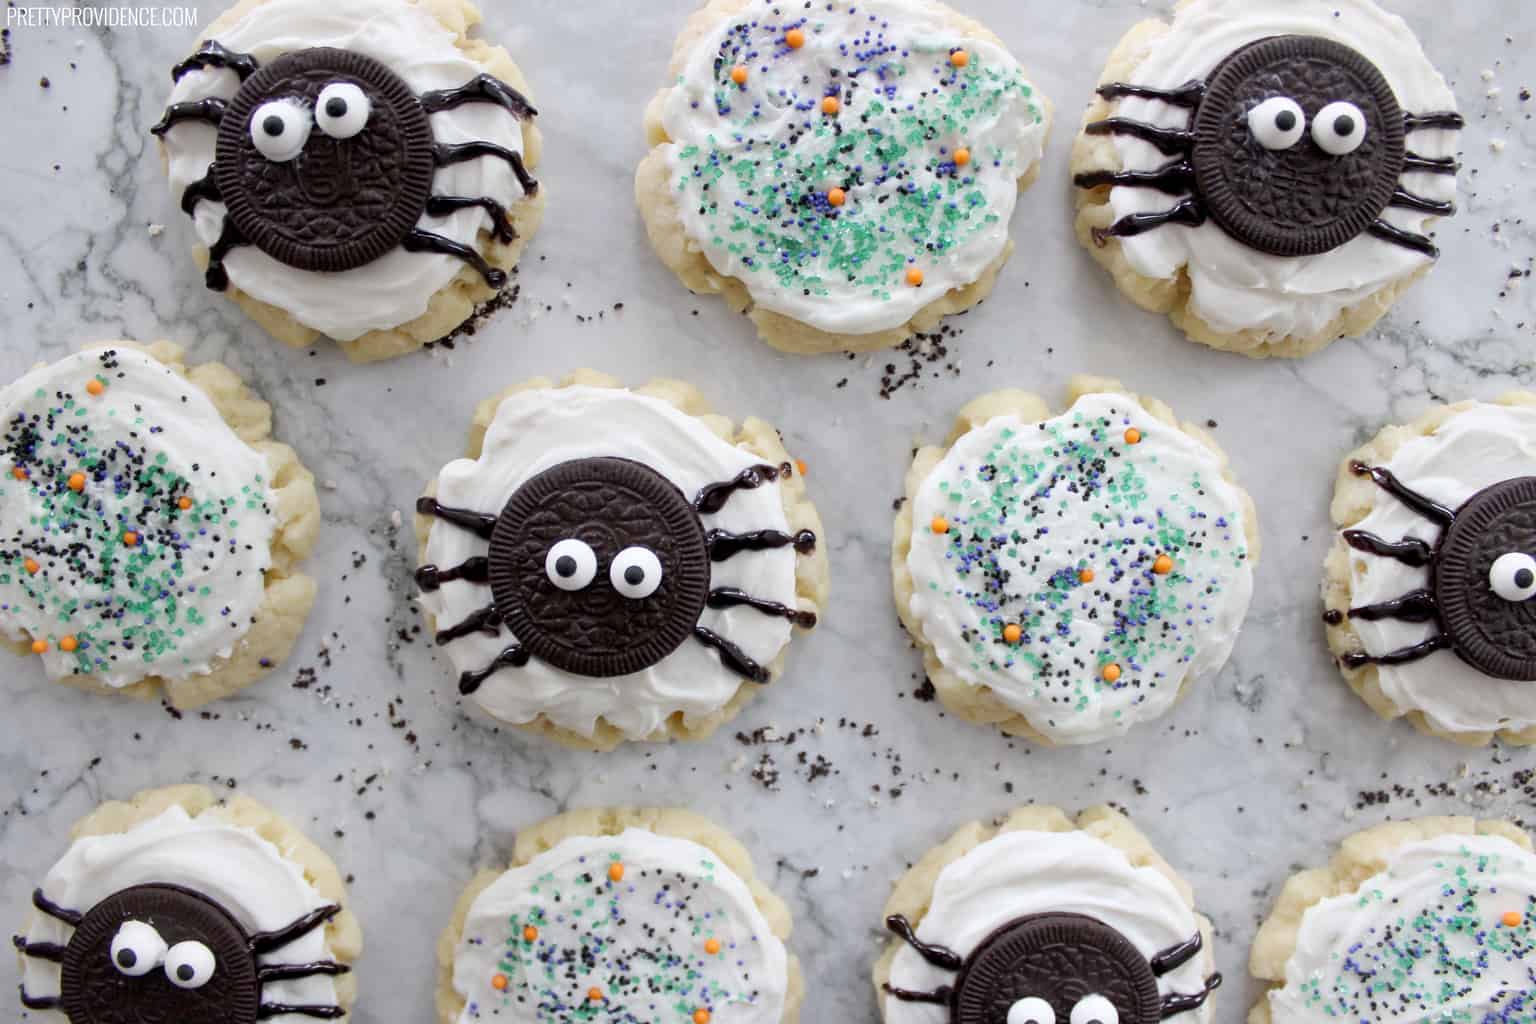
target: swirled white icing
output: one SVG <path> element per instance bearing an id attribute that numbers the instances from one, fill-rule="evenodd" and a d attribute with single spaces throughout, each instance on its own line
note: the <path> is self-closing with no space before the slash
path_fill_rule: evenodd
<path id="1" fill-rule="evenodd" d="M 585 1019 L 594 1003 L 602 1008 L 594 1019 L 690 1024 L 701 1009 L 714 1024 L 777 1024 L 782 1019 L 788 982 L 787 953 L 757 907 L 748 886 L 709 849 L 693 842 L 632 828 L 615 837 L 570 837 L 523 866 L 510 869 L 473 900 L 453 959 L 453 986 L 466 1003 L 459 1022 L 501 1021 L 513 1024 L 558 1024 Z"/>
<path id="2" fill-rule="evenodd" d="M 588 457 L 619 457 L 642 463 L 664 476 L 690 498 L 711 483 L 727 481 L 763 459 L 723 441 L 700 422 L 665 401 L 619 389 L 576 387 L 519 392 L 500 403 L 478 459 L 448 463 L 438 478 L 438 500 L 448 506 L 498 514 L 523 482 L 559 463 Z M 600 717 L 634 740 L 657 733 L 675 713 L 691 721 L 724 708 L 742 683 L 713 650 L 690 638 L 663 660 L 638 672 L 610 678 L 589 678 L 563 671 L 535 658 L 524 666 L 499 670 L 470 698 L 494 719 L 524 724 L 539 716 L 585 736 L 592 736 Z M 795 551 L 790 547 L 744 552 L 712 565 L 711 587 L 734 587 L 791 608 L 796 606 Z M 704 610 L 703 623 L 763 665 L 770 663 L 791 639 L 788 621 L 744 607 Z M 719 513 L 705 516 L 705 526 L 739 533 L 767 529 L 790 532 L 778 486 L 769 484 L 735 493 Z M 490 589 L 483 585 L 454 580 L 420 598 L 442 629 L 458 623 L 490 603 Z M 432 526 L 425 561 L 445 569 L 486 553 L 486 540 L 441 520 Z M 514 638 L 505 627 L 495 636 L 476 633 L 449 643 L 444 650 L 457 672 L 485 669 Z"/>
<path id="3" fill-rule="evenodd" d="M 251 7 L 237 23 L 219 32 L 216 40 L 230 50 L 251 53 L 263 62 L 303 48 L 330 46 L 359 52 L 386 64 L 417 93 L 461 87 L 489 69 L 457 48 L 454 35 L 424 7 L 404 0 L 273 0 Z M 298 322 L 339 340 L 351 340 L 371 330 L 393 328 L 424 314 L 433 294 L 447 285 L 466 265 L 454 256 L 394 249 L 367 265 L 336 273 L 309 272 L 285 265 L 252 245 L 233 249 L 224 261 L 231 283 L 250 296 L 289 312 Z M 469 103 L 430 116 L 437 143 L 489 141 L 521 155 L 523 149 L 522 124 L 494 103 Z M 433 194 L 490 197 L 509 207 L 523 196 L 514 174 L 503 160 L 482 158 L 437 169 L 433 182 Z M 164 138 L 172 200 L 179 203 L 186 187 L 206 175 L 214 157 L 217 128 L 185 121 L 172 127 Z M 187 73 L 172 90 L 169 103 L 235 95 L 239 83 L 235 72 L 211 68 Z M 490 230 L 490 217 L 482 208 L 470 207 L 443 217 L 422 217 L 419 226 L 462 244 L 476 246 L 478 233 Z M 192 216 L 197 237 L 205 247 L 219 239 L 225 212 L 222 202 L 199 201 Z"/>
<path id="4" fill-rule="evenodd" d="M 1186 683 L 1219 670 L 1232 650 L 1252 593 L 1242 497 L 1223 477 L 1220 456 L 1183 432 L 1153 417 L 1130 396 L 1100 393 L 1082 396 L 1068 412 L 1039 424 L 999 416 L 963 435 L 924 481 L 915 498 L 912 544 L 907 563 L 915 585 L 910 607 L 943 667 L 973 686 L 985 687 L 1054 743 L 1086 743 L 1114 736 L 1169 709 Z"/>
<path id="5" fill-rule="evenodd" d="M 1453 510 L 1481 490 L 1499 481 L 1536 474 L 1536 409 L 1481 403 L 1453 415 L 1430 435 L 1407 440 L 1383 465 L 1407 486 Z M 1536 725 L 1536 688 L 1531 683 L 1497 679 L 1486 675 L 1447 650 L 1404 664 L 1378 666 L 1381 690 L 1400 710 L 1421 712 L 1439 729 L 1454 732 L 1521 730 Z M 1396 560 L 1350 550 L 1350 601 L 1355 607 L 1397 599 L 1428 585 L 1428 569 L 1408 566 Z M 1391 541 L 1412 537 L 1434 544 L 1441 529 L 1380 488 L 1373 488 L 1371 510 L 1355 527 Z M 1389 619 L 1351 619 L 1366 651 L 1378 655 L 1418 644 L 1440 631 L 1437 624 Z"/>
<path id="6" fill-rule="evenodd" d="M 111 895 L 139 884 L 168 884 L 192 890 L 222 906 L 249 935 L 282 929 L 327 903 L 305 877 L 301 866 L 285 857 L 279 848 L 250 829 L 233 825 L 208 812 L 194 818 L 177 805 L 125 832 L 79 838 L 49 871 L 40 889 L 56 905 L 83 913 Z M 261 993 L 265 1001 L 274 1003 L 336 1005 L 337 995 L 334 981 L 326 975 L 265 982 Z M 258 958 L 262 964 L 305 964 L 333 958 L 323 926 Z M 59 995 L 61 980 L 60 964 L 26 956 L 22 976 L 29 997 Z M 68 943 L 72 929 L 54 918 L 39 914 L 25 937 L 31 943 Z M 64 1021 L 63 1012 L 42 1011 L 37 1019 Z"/>
<path id="7" fill-rule="evenodd" d="M 1277 257 L 1247 247 L 1209 220 L 1199 227 L 1169 225 L 1120 241 L 1131 267 L 1142 276 L 1168 280 L 1187 268 L 1191 286 L 1189 310 L 1223 334 L 1256 329 L 1272 337 L 1316 335 L 1345 309 L 1426 267 L 1428 256 L 1365 234 L 1326 254 L 1294 258 Z M 1455 98 L 1405 22 L 1368 0 L 1193 0 L 1178 7 L 1169 31 L 1149 42 L 1125 81 L 1170 90 L 1204 78 L 1227 56 L 1247 44 L 1266 37 L 1290 34 L 1324 37 L 1349 46 L 1376 63 L 1406 112 L 1455 110 Z M 1118 115 L 1172 128 L 1188 127 L 1190 111 L 1155 100 L 1129 97 L 1118 102 Z M 1153 188 L 1115 187 L 1110 201 L 1115 218 L 1167 209 L 1175 199 Z M 1113 140 L 1125 169 L 1154 170 L 1170 159 L 1150 143 L 1124 135 Z M 1420 131 L 1409 135 L 1409 149 L 1432 159 L 1456 155 L 1457 132 L 1444 130 Z M 1453 200 L 1455 177 L 1415 171 L 1403 175 L 1404 186 L 1431 200 Z M 1382 218 L 1403 230 L 1422 233 L 1433 218 L 1429 214 L 1393 207 Z"/>
<path id="8" fill-rule="evenodd" d="M 1059 913 L 1086 915 L 1116 930 L 1149 959 L 1200 934 L 1196 915 L 1169 879 L 1151 867 L 1135 867 L 1121 850 L 1085 832 L 1002 832 L 946 866 L 936 881 L 928 910 L 915 931 L 920 941 L 948 948 L 964 958 L 1001 927 L 1028 915 Z M 891 966 L 890 985 L 907 991 L 928 992 L 955 983 L 955 973 L 930 964 L 910 946 L 900 948 Z M 1214 958 L 1208 949 L 1158 980 L 1161 993 L 1200 993 L 1214 968 Z M 951 1019 L 948 1007 L 909 1002 L 887 994 L 884 1001 L 885 1024 L 945 1024 Z M 1187 1024 L 1208 1024 L 1215 1019 L 1213 1003 L 1208 999 L 1203 1006 L 1176 1019 Z"/>
<path id="9" fill-rule="evenodd" d="M 1536 1016 L 1536 857 L 1504 837 L 1478 835 L 1450 835 L 1403 847 L 1392 855 L 1385 871 L 1362 882 L 1356 891 L 1323 900 L 1304 911 L 1295 948 L 1285 967 L 1285 984 L 1268 995 L 1273 1024 L 1389 1019 L 1396 1024 L 1439 1024 L 1446 1021 L 1525 1022 Z"/>
<path id="10" fill-rule="evenodd" d="M 53 679 L 80 673 L 117 688 L 152 675 L 176 679 L 209 672 L 213 662 L 236 651 L 262 601 L 276 520 L 266 458 L 234 434 L 205 393 L 150 356 L 130 349 L 98 349 L 80 353 L 27 374 L 0 391 L 0 632 L 13 642 L 42 643 L 44 666 Z"/>
<path id="11" fill-rule="evenodd" d="M 947 290 L 971 284 L 1004 251 L 1020 178 L 1041 158 L 1047 130 L 1046 107 L 1013 58 L 997 44 L 979 37 L 950 11 L 925 0 L 832 0 L 809 7 L 754 0 L 704 34 L 691 49 L 662 113 L 674 196 L 685 232 L 718 272 L 743 280 L 756 305 L 830 332 L 861 334 L 897 327 Z M 909 268 L 924 274 L 920 288 L 906 282 Z M 804 36 L 799 48 L 784 41 L 791 30 Z M 965 66 L 955 67 L 950 53 L 963 49 Z M 841 205 L 830 205 L 831 189 L 842 189 Z M 747 71 L 742 85 L 730 77 L 738 66 Z M 839 106 L 830 114 L 822 106 L 828 96 Z M 955 161 L 961 147 L 968 153 L 963 166 Z"/>

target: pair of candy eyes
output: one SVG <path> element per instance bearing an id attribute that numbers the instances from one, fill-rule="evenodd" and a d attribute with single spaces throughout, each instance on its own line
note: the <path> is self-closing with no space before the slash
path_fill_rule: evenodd
<path id="1" fill-rule="evenodd" d="M 280 163 L 295 159 L 304 148 L 315 124 L 332 139 L 345 140 L 354 137 L 366 127 L 371 111 L 371 103 L 360 87 L 350 82 L 331 82 L 324 87 L 313 107 L 294 97 L 270 100 L 258 107 L 251 117 L 249 128 L 252 144 L 261 155 L 272 162 Z"/>
<path id="2" fill-rule="evenodd" d="M 1248 124 L 1251 134 L 1264 148 L 1274 151 L 1288 150 L 1298 143 L 1307 129 L 1307 118 L 1300 105 L 1289 97 L 1276 96 L 1266 99 L 1249 111 Z M 1331 156 L 1343 156 L 1352 153 L 1362 145 L 1366 138 L 1368 127 L 1364 114 L 1356 105 L 1345 101 L 1335 101 L 1321 108 L 1311 120 L 1311 135 L 1317 146 Z"/>
<path id="3" fill-rule="evenodd" d="M 1508 602 L 1524 602 L 1536 595 L 1536 558 L 1521 552 L 1510 552 L 1497 557 L 1490 568 L 1489 581 L 1491 588 L 1498 597 Z"/>
<path id="4" fill-rule="evenodd" d="M 1119 1014 L 1113 1004 L 1105 997 L 1096 994 L 1083 997 L 1074 1005 L 1069 1020 L 1064 1024 L 1119 1024 Z M 1050 1003 L 1038 997 L 1029 997 L 1016 1002 L 1010 1007 L 1005 1024 L 1057 1024 L 1056 1014 Z"/>
<path id="5" fill-rule="evenodd" d="M 183 941 L 169 946 L 151 925 L 137 921 L 128 921 L 120 927 L 111 944 L 110 955 L 114 966 L 120 974 L 129 977 L 143 977 L 161 966 L 170 984 L 183 989 L 198 989 L 208 983 L 214 975 L 216 964 L 214 953 L 204 944 L 194 940 Z"/>
<path id="6" fill-rule="evenodd" d="M 662 565 L 657 555 L 646 547 L 632 546 L 619 551 L 609 566 L 609 579 L 615 590 L 627 599 L 640 600 L 651 596 L 660 586 L 663 576 Z M 546 556 L 545 569 L 548 579 L 559 589 L 572 592 L 583 590 L 595 579 L 598 567 L 597 555 L 589 545 L 579 539 L 567 538 L 553 545 Z"/>

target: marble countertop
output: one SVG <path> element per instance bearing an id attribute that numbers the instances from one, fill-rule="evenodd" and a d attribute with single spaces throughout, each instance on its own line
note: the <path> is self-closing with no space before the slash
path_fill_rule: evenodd
<path id="1" fill-rule="evenodd" d="M 1439 229 L 1442 263 L 1373 333 L 1303 361 L 1253 362 L 1188 343 L 1162 319 L 1134 310 L 1072 239 L 1067 159 L 1072 129 L 1106 51 L 1135 20 L 1168 5 L 1127 0 L 966 0 L 1013 48 L 1062 112 L 1040 182 L 1021 201 L 1013 227 L 1021 244 L 991 300 L 956 321 L 942 352 L 792 358 L 771 351 L 717 299 L 689 296 L 652 256 L 632 202 L 631 174 L 644 149 L 639 120 L 691 1 L 492 3 L 484 33 L 508 46 L 533 84 L 547 141 L 548 216 L 523 265 L 518 302 L 458 346 L 369 367 L 350 366 L 330 344 L 296 352 L 274 342 L 202 284 L 186 253 L 191 229 L 168 195 L 149 135 L 192 30 L 12 28 L 0 85 L 0 346 L 6 378 L 93 339 L 167 337 L 239 369 L 275 407 L 276 428 L 323 480 L 324 537 L 311 566 L 323 592 L 292 661 L 263 683 L 200 714 L 90 697 L 45 682 L 37 665 L 0 655 L 0 922 L 21 921 L 30 891 L 65 847 L 68 825 L 103 800 L 186 779 L 267 801 L 307 829 L 348 874 L 367 940 L 358 1023 L 432 1020 L 433 945 L 459 890 L 477 867 L 503 862 L 519 827 L 568 807 L 609 803 L 687 805 L 720 821 L 749 844 L 766 879 L 790 901 L 811 990 L 808 1023 L 877 1020 L 868 977 L 888 888 L 907 865 L 961 824 L 1033 800 L 1075 808 L 1106 800 L 1127 810 L 1193 885 L 1219 932 L 1220 1021 L 1238 1021 L 1256 992 L 1245 976 L 1248 943 L 1283 879 L 1298 866 L 1323 862 L 1343 835 L 1391 817 L 1466 812 L 1536 821 L 1535 751 L 1462 749 L 1379 720 L 1343 686 L 1324 651 L 1317 594 L 1335 460 L 1386 422 L 1410 419 L 1435 400 L 1493 396 L 1531 377 L 1536 343 L 1531 171 L 1536 155 L 1536 7 L 1499 0 L 1394 0 L 1454 85 L 1467 118 L 1461 213 Z M 473 404 L 508 382 L 586 365 L 639 382 L 655 374 L 691 377 L 723 412 L 772 419 L 807 466 L 834 564 L 834 600 L 820 629 L 797 645 L 787 676 L 713 741 L 591 756 L 489 728 L 461 709 L 448 667 L 422 635 L 412 598 L 408 509 L 423 480 L 459 451 Z M 915 696 L 923 675 L 892 610 L 887 564 L 892 507 L 914 442 L 939 438 L 969 396 L 1006 385 L 1058 398 L 1074 372 L 1114 375 L 1214 428 L 1260 508 L 1265 546 L 1249 623 L 1227 668 L 1163 719 L 1111 745 L 1044 751 L 961 722 Z M 15 966 L 0 956 L 0 991 L 14 988 Z"/>

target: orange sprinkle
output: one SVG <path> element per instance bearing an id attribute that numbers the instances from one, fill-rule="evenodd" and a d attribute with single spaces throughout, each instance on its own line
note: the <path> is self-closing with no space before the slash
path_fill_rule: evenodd
<path id="1" fill-rule="evenodd" d="M 1004 627 L 1003 634 L 1004 641 L 1010 644 L 1016 644 L 1022 639 L 1022 629 L 1018 624 L 1010 623 Z"/>
<path id="2" fill-rule="evenodd" d="M 807 475 L 807 466 L 805 462 L 797 459 L 795 463 L 796 470 L 799 475 L 803 477 Z"/>
<path id="3" fill-rule="evenodd" d="M 704 947 L 706 954 L 713 956 L 718 954 L 722 948 L 719 940 L 715 938 L 710 938 L 705 942 Z"/>
<path id="4" fill-rule="evenodd" d="M 182 496 L 178 502 L 178 507 L 183 510 L 190 510 L 194 504 L 193 500 L 188 496 Z"/>
<path id="5" fill-rule="evenodd" d="M 748 80 L 749 74 L 748 67 L 741 65 L 734 66 L 730 73 L 731 80 L 739 86 L 745 85 Z"/>
<path id="6" fill-rule="evenodd" d="M 78 649 L 78 640 L 72 635 L 67 635 L 59 641 L 59 646 L 61 650 L 67 653 L 71 653 Z"/>
<path id="7" fill-rule="evenodd" d="M 711 1018 L 711 1014 L 709 1010 L 705 1008 L 699 1008 L 693 1012 L 692 1019 L 695 1024 L 709 1024 Z"/>
<path id="8" fill-rule="evenodd" d="M 605 999 L 603 992 L 598 987 L 592 987 L 587 994 L 588 1000 L 592 1002 L 601 1002 Z"/>
<path id="9" fill-rule="evenodd" d="M 1141 441 L 1142 435 L 1140 431 L 1133 427 L 1126 430 L 1124 434 L 1124 439 L 1127 444 L 1135 445 Z"/>
<path id="10" fill-rule="evenodd" d="M 36 575 L 40 570 L 40 565 L 35 559 L 27 558 L 24 563 L 24 568 L 29 575 Z"/>
<path id="11" fill-rule="evenodd" d="M 970 151 L 966 148 L 961 148 L 955 150 L 953 160 L 957 166 L 964 166 L 968 165 L 971 159 Z"/>
<path id="12" fill-rule="evenodd" d="M 846 201 L 846 193 L 842 188 L 834 187 L 827 192 L 827 199 L 829 204 L 834 207 L 841 207 Z"/>
<path id="13" fill-rule="evenodd" d="M 1078 573 L 1078 578 L 1081 583 L 1091 583 L 1095 577 L 1094 571 L 1090 568 L 1084 568 Z"/>
<path id="14" fill-rule="evenodd" d="M 938 534 L 943 534 L 948 532 L 950 528 L 948 520 L 941 516 L 935 516 L 930 523 L 930 528 L 933 533 Z"/>
<path id="15" fill-rule="evenodd" d="M 1122 671 L 1119 664 L 1111 663 L 1104 666 L 1101 674 L 1103 679 L 1107 682 L 1114 683 L 1121 677 Z"/>
<path id="16" fill-rule="evenodd" d="M 1520 926 L 1523 922 L 1523 916 L 1517 911 L 1507 911 L 1502 917 L 1501 921 L 1504 926 L 1510 928 L 1515 928 Z"/>
<path id="17" fill-rule="evenodd" d="M 835 115 L 840 111 L 841 105 L 840 100 L 834 96 L 825 96 L 821 102 L 821 109 L 824 114 L 831 115 Z"/>
<path id="18" fill-rule="evenodd" d="M 1174 566 L 1173 560 L 1168 555 L 1159 555 L 1155 560 L 1153 566 L 1153 570 L 1156 574 L 1165 575 L 1171 572 Z"/>
<path id="19" fill-rule="evenodd" d="M 83 491 L 86 484 L 86 478 L 84 474 L 80 473 L 76 473 L 69 476 L 68 485 L 71 490 L 77 492 Z"/>
<path id="20" fill-rule="evenodd" d="M 785 34 L 784 41 L 791 49 L 797 49 L 802 48 L 806 40 L 805 33 L 800 29 L 796 28 L 790 30 Z"/>
<path id="21" fill-rule="evenodd" d="M 611 864 L 608 870 L 608 876 L 611 881 L 616 882 L 623 881 L 625 870 L 623 863 L 616 862 Z"/>
<path id="22" fill-rule="evenodd" d="M 13 468 L 11 474 L 16 480 L 26 480 L 28 477 L 28 472 L 23 468 L 18 466 Z"/>
<path id="23" fill-rule="evenodd" d="M 527 942 L 531 943 L 537 941 L 539 934 L 538 930 L 535 926 L 529 925 L 523 929 L 523 939 Z"/>
<path id="24" fill-rule="evenodd" d="M 123 535 L 122 539 L 125 546 L 132 547 L 137 546 L 140 539 L 138 534 L 132 531 L 126 531 Z"/>
<path id="25" fill-rule="evenodd" d="M 47 652 L 50 645 L 46 640 L 38 639 L 32 642 L 31 647 L 32 653 L 40 655 Z"/>
<path id="26" fill-rule="evenodd" d="M 105 388 L 104 384 L 99 379 L 92 379 L 86 384 L 86 389 L 91 396 L 99 396 L 104 392 Z"/>
<path id="27" fill-rule="evenodd" d="M 492 976 L 491 983 L 492 987 L 499 991 L 504 990 L 508 987 L 509 981 L 506 975 L 499 973 Z"/>
<path id="28" fill-rule="evenodd" d="M 908 269 L 905 276 L 908 284 L 914 286 L 921 286 L 924 280 L 924 272 L 919 268 L 914 267 Z"/>
<path id="29" fill-rule="evenodd" d="M 962 49 L 957 49 L 950 53 L 950 63 L 957 68 L 964 68 L 970 63 L 970 56 L 966 50 Z"/>

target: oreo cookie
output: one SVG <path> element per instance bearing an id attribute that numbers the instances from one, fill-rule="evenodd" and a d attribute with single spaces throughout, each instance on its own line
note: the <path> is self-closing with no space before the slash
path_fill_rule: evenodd
<path id="1" fill-rule="evenodd" d="M 495 609 L 526 653 L 572 674 L 600 678 L 627 675 L 655 665 L 695 634 L 710 591 L 710 564 L 705 529 L 692 503 L 671 481 L 647 466 L 622 458 L 596 457 L 561 463 L 529 479 L 510 497 L 491 533 L 488 558 Z"/>
<path id="2" fill-rule="evenodd" d="M 426 211 L 436 165 L 433 134 L 425 108 L 406 82 L 381 62 L 348 50 L 318 46 L 284 54 L 247 77 L 221 117 L 212 174 L 235 235 L 284 264 L 304 271 L 341 272 L 369 264 L 400 244 Z M 294 155 L 270 148 L 284 144 L 298 147 Z M 281 158 L 277 159 L 258 148 L 258 138 Z"/>
<path id="3" fill-rule="evenodd" d="M 1536 578 L 1529 578 L 1532 568 L 1516 568 L 1507 582 L 1500 580 L 1500 560 L 1507 556 L 1526 556 L 1520 561 L 1528 563 L 1536 550 L 1536 477 L 1521 477 L 1502 481 L 1482 490 L 1458 507 L 1436 550 L 1432 566 L 1432 589 L 1444 632 L 1457 656 L 1479 671 L 1495 678 L 1518 681 L 1536 681 L 1536 597 Z M 1500 588 L 1513 588 L 1514 594 L 1500 594 Z"/>
<path id="4" fill-rule="evenodd" d="M 1230 236 L 1259 251 L 1285 257 L 1316 255 L 1336 249 L 1369 230 L 1392 200 L 1405 164 L 1405 122 L 1398 99 L 1380 70 L 1360 52 L 1330 39 L 1287 34 L 1260 39 L 1232 53 L 1211 73 L 1193 119 L 1191 159 L 1198 194 L 1208 215 Z M 1259 105 L 1276 100 L 1290 100 L 1276 111 L 1279 140 L 1261 141 L 1249 122 Z"/>

